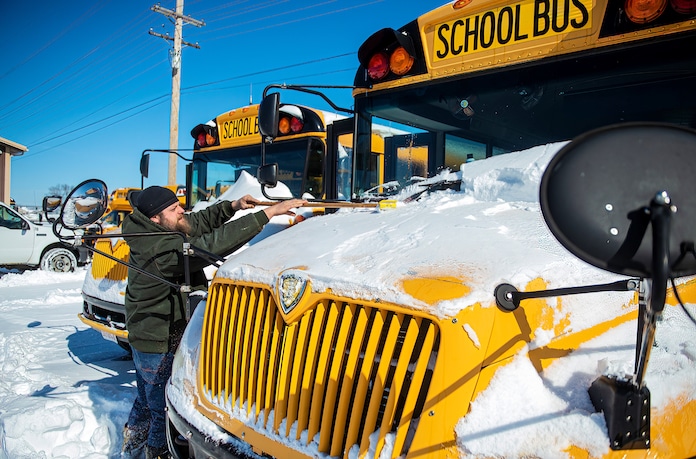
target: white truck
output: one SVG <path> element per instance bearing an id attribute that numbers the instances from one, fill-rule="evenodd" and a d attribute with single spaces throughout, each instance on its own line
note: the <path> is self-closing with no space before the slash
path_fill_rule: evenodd
<path id="1" fill-rule="evenodd" d="M 39 268 L 43 270 L 58 272 L 68 272 L 74 270 L 87 259 L 87 254 L 73 247 L 69 247 L 62 244 L 52 231 L 52 223 L 47 221 L 33 222 L 5 203 L 0 201 L 0 266 Z"/>

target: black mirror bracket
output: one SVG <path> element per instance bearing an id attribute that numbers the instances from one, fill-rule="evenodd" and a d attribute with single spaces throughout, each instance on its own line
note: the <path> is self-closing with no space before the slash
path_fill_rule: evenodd
<path id="1" fill-rule="evenodd" d="M 594 381 L 589 389 L 589 394 L 595 409 L 604 413 L 609 435 L 611 448 L 615 450 L 628 449 L 649 449 L 650 437 L 650 393 L 647 387 L 641 387 L 633 381 L 603 375 Z M 495 296 L 498 307 L 507 312 L 515 311 L 524 299 L 541 298 L 574 294 L 610 291 L 638 291 L 647 281 L 633 278 L 605 284 L 524 292 L 520 292 L 511 284 L 499 284 L 495 290 Z M 637 357 L 636 367 L 639 361 Z"/>
<path id="2" fill-rule="evenodd" d="M 518 308 L 522 300 L 533 298 L 541 298 L 576 294 L 602 292 L 609 291 L 638 291 L 640 286 L 640 279 L 627 279 L 610 283 L 576 287 L 520 292 L 517 288 L 510 284 L 504 283 L 497 286 L 494 291 L 497 306 L 503 310 L 509 312 L 513 311 Z"/>
<path id="3" fill-rule="evenodd" d="M 661 191 L 656 194 L 649 207 L 650 218 L 652 227 L 652 251 L 651 282 L 646 282 L 646 290 L 642 296 L 639 309 L 637 347 L 634 376 L 631 380 L 621 380 L 603 375 L 592 383 L 588 393 L 595 408 L 604 413 L 610 440 L 610 445 L 613 450 L 635 449 L 648 449 L 650 445 L 650 393 L 644 382 L 645 373 L 655 335 L 656 323 L 661 315 L 665 305 L 667 284 L 671 272 L 669 252 L 671 215 L 677 211 L 666 191 Z"/>
<path id="4" fill-rule="evenodd" d="M 613 376 L 602 375 L 593 382 L 588 391 L 591 400 L 596 411 L 603 412 L 607 426 L 611 449 L 616 450 L 639 449 L 650 449 L 650 393 L 644 381 L 649 355 L 654 342 L 656 324 L 665 306 L 667 283 L 671 273 L 669 252 L 670 246 L 670 218 L 677 210 L 666 191 L 659 191 L 646 209 L 649 214 L 652 228 L 652 263 L 649 279 L 631 279 L 605 284 L 527 292 L 520 292 L 511 284 L 499 284 L 494 291 L 497 305 L 504 311 L 514 311 L 524 299 L 583 293 L 606 291 L 627 291 L 638 290 L 642 287 L 639 303 L 639 310 L 635 364 L 635 372 L 631 379 L 623 379 Z"/>

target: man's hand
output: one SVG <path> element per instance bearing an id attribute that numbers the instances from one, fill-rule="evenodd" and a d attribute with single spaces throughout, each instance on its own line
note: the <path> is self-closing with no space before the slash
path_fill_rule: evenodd
<path id="1" fill-rule="evenodd" d="M 232 209 L 236 212 L 237 211 L 245 209 L 253 208 L 261 202 L 250 195 L 245 195 L 239 199 L 231 202 Z"/>
<path id="2" fill-rule="evenodd" d="M 282 215 L 288 215 L 293 216 L 296 214 L 290 209 L 302 207 L 308 202 L 302 199 L 292 199 L 288 200 L 280 201 L 278 203 L 268 207 L 263 210 L 266 214 L 270 221 L 271 217 Z"/>

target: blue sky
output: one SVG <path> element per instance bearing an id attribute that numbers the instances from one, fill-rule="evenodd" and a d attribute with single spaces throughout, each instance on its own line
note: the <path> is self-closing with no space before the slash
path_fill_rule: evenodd
<path id="1" fill-rule="evenodd" d="M 101 178 L 110 189 L 140 185 L 139 162 L 142 150 L 168 148 L 171 88 L 170 41 L 150 35 L 148 30 L 173 37 L 174 25 L 164 15 L 150 10 L 156 1 L 132 0 L 72 0 L 65 2 L 41 0 L 32 2 L 0 1 L 0 63 L 0 136 L 30 148 L 23 156 L 12 158 L 11 196 L 21 205 L 39 205 L 50 187 L 63 184 L 73 186 L 88 178 Z M 447 2 L 443 0 L 241 0 L 223 1 L 185 0 L 184 14 L 206 23 L 205 27 L 184 26 L 184 41 L 199 44 L 201 49 L 186 47 L 183 51 L 179 129 L 179 149 L 192 148 L 191 128 L 233 108 L 259 102 L 264 87 L 271 83 L 351 85 L 358 66 L 357 49 L 369 35 L 384 27 L 398 27 Z M 144 185 L 167 184 L 167 155 L 154 153 L 151 158 L 150 174 Z M 320 99 L 284 91 L 283 100 L 329 108 Z M 351 107 L 350 90 L 329 92 L 339 106 Z M 180 160 L 177 169 L 177 181 L 184 183 L 184 163 Z M 159 5 L 174 11 L 175 0 L 164 0 Z"/>

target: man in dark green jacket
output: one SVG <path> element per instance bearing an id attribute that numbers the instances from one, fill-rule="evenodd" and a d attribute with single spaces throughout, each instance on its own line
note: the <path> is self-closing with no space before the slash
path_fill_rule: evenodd
<path id="1" fill-rule="evenodd" d="M 184 283 L 183 238 L 179 235 L 165 233 L 174 231 L 186 234 L 191 245 L 221 256 L 226 256 L 253 238 L 273 216 L 286 214 L 293 215 L 292 208 L 302 207 L 307 201 L 295 199 L 280 202 L 261 211 L 230 221 L 236 211 L 255 207 L 260 202 L 249 195 L 235 201 L 222 201 L 198 212 L 185 214 L 175 194 L 167 188 L 152 186 L 139 193 L 132 213 L 125 218 L 122 227 L 123 235 L 130 248 L 130 262 L 135 266 L 177 285 Z M 129 268 L 125 302 L 126 323 L 136 371 L 137 395 L 123 433 L 124 439 L 122 451 L 124 457 L 138 457 L 144 448 L 146 458 L 168 457 L 166 442 L 165 385 L 170 375 L 173 356 L 186 324 L 186 293 L 142 273 Z M 203 270 L 211 262 L 195 256 L 189 256 L 190 282 L 193 291 L 207 289 L 207 279 Z M 164 233 L 155 235 L 137 235 L 137 233 Z"/>

